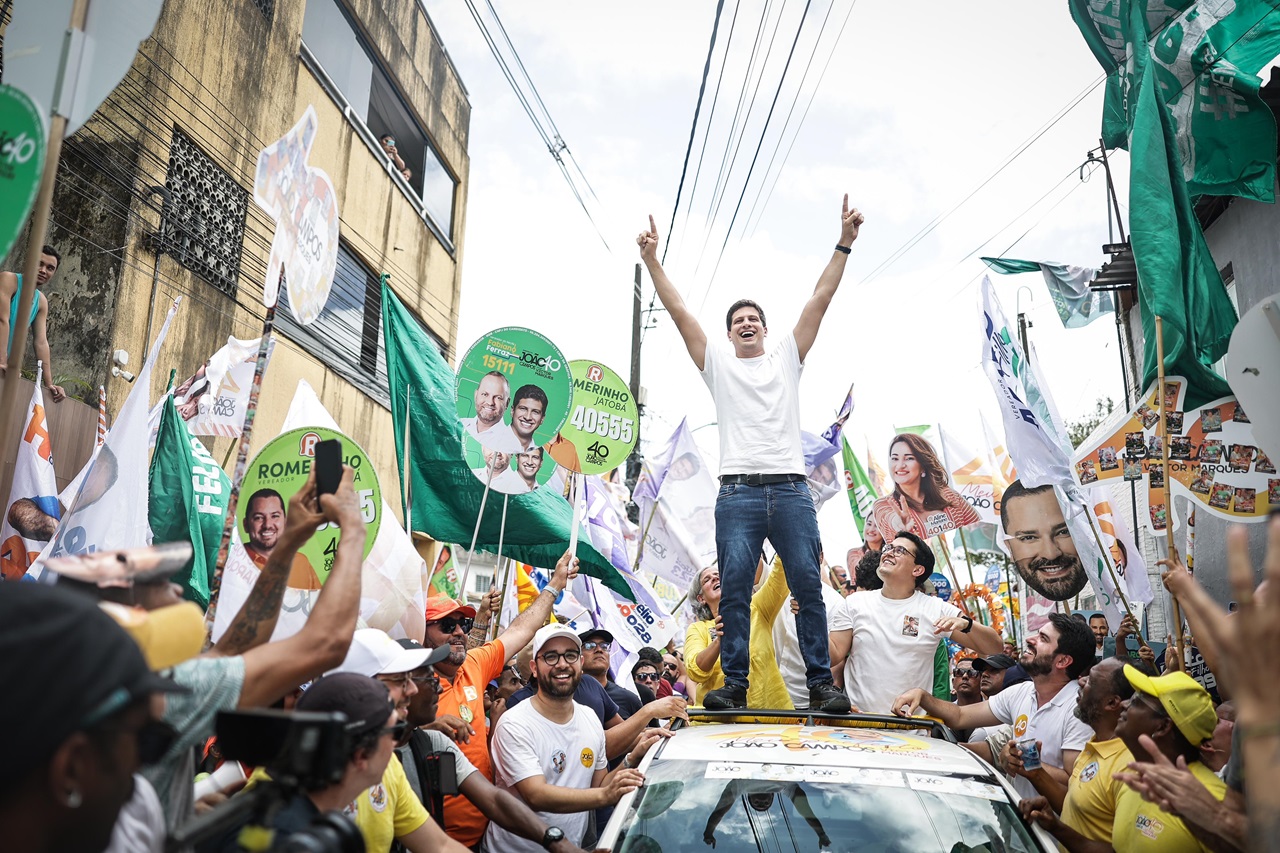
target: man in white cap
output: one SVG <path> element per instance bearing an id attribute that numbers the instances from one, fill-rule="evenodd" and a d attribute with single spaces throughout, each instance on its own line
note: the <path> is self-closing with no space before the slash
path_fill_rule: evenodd
<path id="1" fill-rule="evenodd" d="M 367 850 L 390 850 L 393 841 L 398 841 L 411 852 L 443 850 L 464 851 L 464 847 L 446 836 L 443 830 L 433 821 L 410 785 L 400 760 L 387 763 L 380 782 L 355 797 L 355 822 L 364 837 Z M 379 629 L 366 628 L 355 631 L 348 654 L 341 665 L 325 675 L 352 673 L 378 679 L 388 688 L 399 721 L 406 720 L 410 698 L 418 692 L 411 675 L 415 669 L 438 663 L 449 655 L 449 648 L 406 648 Z"/>
<path id="2" fill-rule="evenodd" d="M 491 822 L 484 837 L 487 850 L 538 852 L 565 838 L 579 845 L 588 826 L 589 811 L 615 803 L 642 783 L 644 777 L 635 768 L 651 744 L 661 736 L 660 730 L 647 728 L 616 770 L 606 771 L 605 739 L 602 725 L 590 710 L 574 701 L 574 694 L 582 675 L 582 643 L 578 635 L 566 625 L 554 623 L 538 630 L 534 635 L 532 672 L 539 689 L 530 699 L 505 712 L 496 724 L 491 744 L 496 784 L 525 802 L 549 827 L 540 845 L 510 833 Z"/>

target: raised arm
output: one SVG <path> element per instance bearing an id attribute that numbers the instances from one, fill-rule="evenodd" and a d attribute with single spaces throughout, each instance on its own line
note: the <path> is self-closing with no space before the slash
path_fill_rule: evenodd
<path id="1" fill-rule="evenodd" d="M 649 230 L 641 232 L 637 239 L 642 260 L 647 268 L 659 299 L 672 318 L 684 341 L 688 352 L 699 371 L 704 370 L 707 341 L 705 333 L 666 274 L 657 258 L 658 233 L 652 214 L 649 218 Z"/>
<path id="2" fill-rule="evenodd" d="M 37 293 L 36 297 L 39 301 L 38 313 L 33 324 L 34 347 L 37 358 L 43 362 L 43 382 L 51 397 L 54 402 L 61 402 L 66 396 L 64 388 L 54 383 L 54 376 L 49 344 L 47 336 L 47 326 L 48 304 L 47 298 L 41 293 Z"/>
<path id="3" fill-rule="evenodd" d="M 864 221 L 864 216 L 855 208 L 850 211 L 847 192 L 843 200 L 840 237 L 837 245 L 847 250 L 833 249 L 832 257 L 820 276 L 813 293 L 803 310 L 793 332 L 800 359 L 803 363 L 812 346 L 824 315 L 841 281 L 847 261 L 847 251 L 858 236 L 860 226 Z"/>
<path id="4" fill-rule="evenodd" d="M 358 616 L 364 547 L 367 533 L 352 485 L 354 470 L 345 465 L 342 482 L 335 494 L 321 496 L 319 502 L 325 518 L 337 524 L 342 529 L 332 569 L 303 628 L 291 637 L 259 646 L 245 653 L 245 678 L 239 705 L 244 708 L 269 705 L 300 684 L 318 677 L 342 663 L 349 649 Z"/>
<path id="5" fill-rule="evenodd" d="M 11 329 L 9 319 L 11 301 L 16 295 L 18 291 L 16 274 L 9 272 L 0 272 L 0 338 L 6 341 L 5 349 L 0 350 L 0 376 L 4 375 L 8 362 Z M 21 360 L 19 355 L 17 362 Z"/>
<path id="6" fill-rule="evenodd" d="M 531 642 L 535 632 L 548 622 L 554 602 L 578 573 L 578 559 L 566 551 L 557 563 L 549 582 L 530 606 L 513 619 L 509 627 L 498 637 L 512 656 Z"/>

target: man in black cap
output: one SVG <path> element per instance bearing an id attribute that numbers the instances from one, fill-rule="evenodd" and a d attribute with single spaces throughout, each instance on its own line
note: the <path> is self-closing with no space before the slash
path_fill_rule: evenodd
<path id="1" fill-rule="evenodd" d="M 602 628 L 593 628 L 579 634 L 583 649 L 582 662 L 583 675 L 594 679 L 605 689 L 606 693 L 618 707 L 618 713 L 624 721 L 640 710 L 644 703 L 640 695 L 619 685 L 610 675 L 610 660 L 614 637 L 610 632 Z"/>
<path id="2" fill-rule="evenodd" d="M 1029 680 L 1029 676 L 1017 661 L 1009 655 L 1001 653 L 974 660 L 972 667 L 979 674 L 980 688 L 983 697 L 988 699 L 1008 687 Z"/>
<path id="3" fill-rule="evenodd" d="M 4 755 L 0 781 L 0 826 L 4 827 L 4 849 L 49 853 L 103 850 L 107 845 L 120 810 L 133 794 L 132 775 L 140 765 L 156 761 L 171 743 L 173 731 L 157 720 L 158 694 L 181 691 L 177 684 L 153 674 L 130 635 L 88 599 L 38 583 L 0 583 L 0 683 L 5 685 L 9 701 L 0 703 L 0 755 Z"/>

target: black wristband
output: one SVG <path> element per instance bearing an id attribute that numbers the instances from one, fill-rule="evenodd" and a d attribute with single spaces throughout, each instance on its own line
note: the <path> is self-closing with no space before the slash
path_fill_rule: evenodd
<path id="1" fill-rule="evenodd" d="M 966 614 L 962 614 L 962 618 L 966 619 L 968 624 L 964 629 L 961 629 L 961 633 L 968 634 L 971 630 L 974 624 L 974 621 L 972 617 Z"/>
<path id="2" fill-rule="evenodd" d="M 837 251 L 847 255 L 851 254 L 851 247 L 849 247 L 837 244 L 834 248 L 836 252 Z"/>

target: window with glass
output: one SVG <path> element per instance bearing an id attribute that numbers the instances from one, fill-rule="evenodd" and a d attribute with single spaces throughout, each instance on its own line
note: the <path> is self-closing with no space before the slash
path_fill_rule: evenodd
<path id="1" fill-rule="evenodd" d="M 304 14 L 302 37 L 305 46 L 349 104 L 355 114 L 378 142 L 378 153 L 394 163 L 398 156 L 408 173 L 402 176 L 433 221 L 448 238 L 452 240 L 452 222 L 456 181 L 432 146 L 425 132 L 414 118 L 390 77 L 375 59 L 339 0 L 308 0 Z"/>
<path id="2" fill-rule="evenodd" d="M 313 323 L 304 327 L 294 319 L 288 303 L 287 286 L 280 289 L 277 324 L 281 332 L 371 397 L 389 408 L 388 380 L 381 312 L 381 279 L 358 258 L 345 243 L 340 242 L 332 289 L 323 311 Z M 424 327 L 425 331 L 443 356 L 446 348 L 437 337 Z"/>

